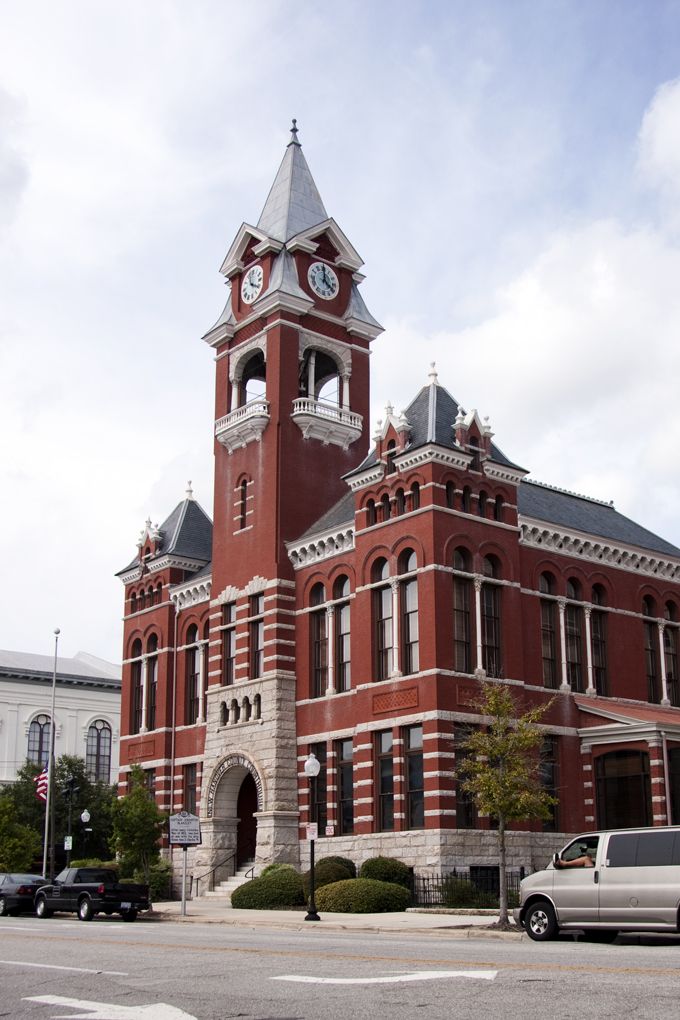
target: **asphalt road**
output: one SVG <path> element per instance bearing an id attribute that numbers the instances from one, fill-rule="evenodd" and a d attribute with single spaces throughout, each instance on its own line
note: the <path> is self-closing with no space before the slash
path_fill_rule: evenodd
<path id="1" fill-rule="evenodd" d="M 30 917 L 1 919 L 0 928 L 0 1016 L 14 1020 L 88 1017 L 92 1020 L 216 1020 L 395 1020 L 505 1017 L 570 1018 L 678 1016 L 678 979 L 680 975 L 680 938 L 622 939 L 611 947 L 569 940 L 537 945 L 525 938 L 499 941 L 476 937 L 461 940 L 444 933 L 432 936 L 347 932 L 253 930 L 209 924 L 134 923 L 99 918 L 87 925 L 67 916 L 44 921 Z"/>

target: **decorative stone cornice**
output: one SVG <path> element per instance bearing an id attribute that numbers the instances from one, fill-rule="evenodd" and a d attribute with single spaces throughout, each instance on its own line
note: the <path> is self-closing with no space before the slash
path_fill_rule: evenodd
<path id="1" fill-rule="evenodd" d="M 484 462 L 483 469 L 486 476 L 495 480 L 515 485 L 519 484 L 528 472 L 520 468 L 514 468 L 507 466 L 498 464 L 487 460 Z"/>
<path id="2" fill-rule="evenodd" d="M 524 518 L 520 514 L 520 542 L 524 545 L 540 548 L 561 554 L 585 559 L 589 561 L 642 575 L 665 578 L 671 580 L 680 580 L 680 560 L 658 555 L 596 536 L 566 530 L 541 521 Z"/>
<path id="3" fill-rule="evenodd" d="M 224 605 L 230 603 L 236 602 L 239 596 L 239 591 L 235 586 L 231 585 L 224 588 L 223 591 L 218 594 L 217 598 L 213 601 L 213 605 Z"/>
<path id="4" fill-rule="evenodd" d="M 204 577 L 194 582 L 189 582 L 185 584 L 176 586 L 172 589 L 170 597 L 178 613 L 190 606 L 207 601 L 209 601 L 212 582 L 211 577 Z"/>
<path id="5" fill-rule="evenodd" d="M 287 543 L 288 555 L 295 569 L 298 569 L 343 553 L 353 550 L 355 545 L 354 536 L 354 524 L 332 529 L 307 538 L 304 542 Z"/>
<path id="6" fill-rule="evenodd" d="M 472 456 L 461 450 L 454 450 L 434 444 L 428 444 L 412 450 L 408 450 L 396 457 L 394 462 L 397 470 L 408 470 L 426 462 L 437 463 L 463 470 L 469 466 Z"/>
<path id="7" fill-rule="evenodd" d="M 248 582 L 244 588 L 245 594 L 249 596 L 263 593 L 268 584 L 267 579 L 259 575 L 256 575 Z"/>
<path id="8" fill-rule="evenodd" d="M 345 480 L 353 492 L 367 487 L 377 483 L 383 478 L 386 470 L 386 465 L 381 461 L 359 473 L 356 473 L 351 476 L 345 476 Z"/>
<path id="9" fill-rule="evenodd" d="M 148 569 L 149 573 L 156 573 L 166 568 L 176 567 L 188 571 L 197 571 L 206 565 L 206 561 L 187 558 L 171 554 L 168 554 L 153 560 L 146 561 L 145 565 Z"/>

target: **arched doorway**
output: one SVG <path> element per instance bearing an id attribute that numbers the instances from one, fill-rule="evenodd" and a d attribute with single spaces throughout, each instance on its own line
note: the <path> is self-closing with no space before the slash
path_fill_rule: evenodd
<path id="1" fill-rule="evenodd" d="M 255 859 L 257 840 L 257 820 L 254 813 L 258 811 L 258 798 L 256 785 L 252 775 L 249 771 L 244 778 L 238 793 L 237 804 L 237 815 L 238 819 L 237 830 L 237 867 Z"/>

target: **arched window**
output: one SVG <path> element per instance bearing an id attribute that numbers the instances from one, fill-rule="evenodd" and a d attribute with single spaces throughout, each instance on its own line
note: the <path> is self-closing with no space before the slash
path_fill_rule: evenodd
<path id="1" fill-rule="evenodd" d="M 243 530 L 246 526 L 247 518 L 247 496 L 248 482 L 245 478 L 240 482 L 239 489 L 239 511 L 238 515 L 239 523 L 239 530 Z"/>
<path id="2" fill-rule="evenodd" d="M 471 488 L 468 486 L 464 486 L 462 493 L 461 500 L 461 508 L 464 513 L 471 513 Z"/>
<path id="3" fill-rule="evenodd" d="M 156 634 L 151 634 L 147 641 L 147 711 L 146 726 L 148 730 L 154 730 L 156 726 L 157 691 L 158 671 L 158 639 Z"/>
<path id="4" fill-rule="evenodd" d="M 373 598 L 375 649 L 375 668 L 376 680 L 380 681 L 388 679 L 393 674 L 393 614 L 392 591 L 390 583 L 375 588 Z M 390 572 L 388 563 L 383 557 L 373 563 L 372 577 L 374 582 L 389 581 Z"/>
<path id="5" fill-rule="evenodd" d="M 259 693 L 254 695 L 253 702 L 253 716 L 255 720 L 261 720 L 261 696 Z"/>
<path id="6" fill-rule="evenodd" d="M 501 649 L 501 592 L 498 586 L 485 581 L 482 585 L 481 592 L 482 655 L 482 664 L 488 676 L 496 678 L 502 676 Z M 496 556 L 490 555 L 483 558 L 483 573 L 486 578 L 495 579 L 500 578 L 500 564 Z"/>
<path id="7" fill-rule="evenodd" d="M 300 395 L 330 406 L 339 407 L 341 402 L 341 381 L 337 362 L 328 353 L 316 349 L 308 348 L 305 352 L 303 361 L 300 370 Z"/>
<path id="8" fill-rule="evenodd" d="M 479 494 L 478 501 L 478 515 L 483 518 L 486 518 L 487 514 L 487 510 L 488 496 L 486 492 L 482 490 Z"/>
<path id="9" fill-rule="evenodd" d="M 160 604 L 162 600 L 162 584 L 159 582 L 156 587 L 154 593 L 154 604 Z"/>
<path id="10" fill-rule="evenodd" d="M 137 612 L 137 596 L 135 592 L 132 592 L 130 598 L 130 612 L 133 613 Z"/>
<path id="11" fill-rule="evenodd" d="M 446 482 L 445 492 L 446 494 L 446 506 L 450 509 L 454 509 L 455 505 L 455 483 L 450 480 Z"/>
<path id="12" fill-rule="evenodd" d="M 399 487 L 397 490 L 395 496 L 395 511 L 398 516 L 404 514 L 406 505 L 405 502 L 405 496 L 403 488 Z"/>
<path id="13" fill-rule="evenodd" d="M 411 510 L 414 511 L 420 509 L 420 486 L 418 482 L 414 482 L 410 487 L 411 503 Z"/>
<path id="14" fill-rule="evenodd" d="M 664 625 L 663 632 L 664 654 L 668 697 L 672 706 L 680 708 L 680 686 L 678 682 L 678 628 L 675 624 L 678 618 L 677 608 L 674 602 L 667 601 L 664 608 Z"/>
<path id="15" fill-rule="evenodd" d="M 454 573 L 453 583 L 454 609 L 454 667 L 457 672 L 471 673 L 471 604 L 472 582 L 469 577 L 458 576 Z M 463 547 L 459 547 L 454 550 L 453 563 L 454 571 L 469 573 L 471 569 L 471 558 L 468 550 Z"/>
<path id="16" fill-rule="evenodd" d="M 605 697 L 608 693 L 607 664 L 607 614 L 598 609 L 593 608 L 591 612 L 591 652 L 593 675 L 593 684 L 598 694 Z M 600 607 L 606 605 L 606 592 L 603 586 L 596 583 L 592 588 L 591 601 L 594 607 Z"/>
<path id="17" fill-rule="evenodd" d="M 266 363 L 262 351 L 257 350 L 248 360 L 243 369 L 241 380 L 240 404 L 245 404 L 257 401 L 263 401 L 266 397 Z"/>
<path id="18" fill-rule="evenodd" d="M 327 612 L 324 604 L 326 599 L 324 585 L 319 582 L 313 586 L 310 595 L 310 605 L 314 607 L 321 607 L 312 612 L 310 620 L 312 687 L 312 697 L 321 697 L 326 694 L 328 679 L 328 657 Z"/>
<path id="19" fill-rule="evenodd" d="M 389 521 L 391 514 L 390 501 L 389 497 L 386 493 L 381 499 L 381 521 Z"/>
<path id="20" fill-rule="evenodd" d="M 574 603 L 581 599 L 581 586 L 577 579 L 569 578 L 566 585 L 566 596 L 568 600 L 565 609 L 565 628 L 566 648 L 567 680 L 572 690 L 576 692 L 583 692 L 584 687 L 583 682 L 582 648 L 583 642 L 583 607 Z"/>
<path id="21" fill-rule="evenodd" d="M 31 723 L 29 727 L 27 756 L 28 760 L 38 765 L 44 765 L 48 763 L 50 754 L 51 726 L 49 716 L 45 714 L 39 714 Z"/>
<path id="22" fill-rule="evenodd" d="M 540 602 L 541 624 L 542 665 L 543 684 L 547 688 L 554 689 L 558 687 L 557 672 L 557 610 L 555 601 L 541 598 Z M 539 579 L 539 591 L 544 595 L 555 595 L 555 577 L 549 572 L 543 572 Z"/>
<path id="23" fill-rule="evenodd" d="M 131 703 L 130 734 L 140 733 L 143 723 L 143 684 L 142 643 L 140 639 L 135 639 L 132 646 L 131 683 Z"/>
<path id="24" fill-rule="evenodd" d="M 230 716 L 232 723 L 238 723 L 240 719 L 240 707 L 236 699 L 232 699 L 230 706 Z"/>
<path id="25" fill-rule="evenodd" d="M 401 635 L 402 633 L 401 664 L 402 672 L 406 675 L 419 671 L 419 632 L 418 609 L 418 584 L 416 576 L 410 576 L 400 581 Z M 399 561 L 399 574 L 413 574 L 417 569 L 417 558 L 415 553 L 411 548 L 401 554 Z"/>
<path id="26" fill-rule="evenodd" d="M 189 726 L 197 721 L 199 714 L 199 666 L 198 627 L 193 623 L 188 629 L 186 634 L 185 663 L 185 688 L 186 692 L 185 703 L 185 721 Z"/>
<path id="27" fill-rule="evenodd" d="M 376 507 L 374 499 L 368 499 L 366 506 L 366 514 L 367 526 L 372 526 L 376 524 Z"/>
<path id="28" fill-rule="evenodd" d="M 342 575 L 336 579 L 333 590 L 334 599 L 343 601 L 336 603 L 334 615 L 335 635 L 335 683 L 336 691 L 341 692 L 351 690 L 351 657 L 350 634 L 350 583 L 347 576 Z"/>
<path id="29" fill-rule="evenodd" d="M 496 497 L 494 504 L 494 520 L 501 522 L 503 521 L 504 511 L 504 502 L 503 497 L 500 495 Z"/>
<path id="30" fill-rule="evenodd" d="M 109 782 L 110 778 L 111 758 L 111 741 L 112 733 L 110 725 L 104 720 L 99 719 L 94 721 L 90 726 L 88 730 L 86 748 L 86 767 L 89 778 L 93 781 Z"/>
<path id="31" fill-rule="evenodd" d="M 252 711 L 250 699 L 246 696 L 243 701 L 243 718 L 244 722 L 250 721 Z"/>
<path id="32" fill-rule="evenodd" d="M 395 440 L 390 440 L 387 445 L 386 456 L 386 474 L 393 474 L 396 469 L 394 461 L 397 453 Z"/>
<path id="33" fill-rule="evenodd" d="M 219 722 L 220 726 L 224 726 L 228 724 L 229 718 L 229 713 L 226 702 L 222 701 L 220 704 L 219 718 Z"/>
<path id="34" fill-rule="evenodd" d="M 659 704 L 661 700 L 661 684 L 659 666 L 658 626 L 656 620 L 656 605 L 653 598 L 644 595 L 642 602 L 642 616 L 650 618 L 642 620 L 647 683 L 647 698 L 650 703 Z"/>

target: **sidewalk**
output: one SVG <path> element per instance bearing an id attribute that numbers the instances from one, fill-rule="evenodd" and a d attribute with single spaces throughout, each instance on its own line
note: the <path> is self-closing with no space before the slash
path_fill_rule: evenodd
<path id="1" fill-rule="evenodd" d="M 516 940 L 522 937 L 522 932 L 500 932 L 486 927 L 499 919 L 496 911 L 465 912 L 434 909 L 426 910 L 410 909 L 405 912 L 361 914 L 320 913 L 320 922 L 305 922 L 305 910 L 252 910 L 236 909 L 221 901 L 200 898 L 186 902 L 186 916 L 181 916 L 181 902 L 171 901 L 154 904 L 152 913 L 140 915 L 140 919 L 188 924 L 197 923 L 213 923 L 249 928 L 273 928 L 278 930 L 307 931 L 319 928 L 329 931 L 359 931 L 372 933 L 417 934 L 443 935 L 456 938 L 483 938 Z"/>

